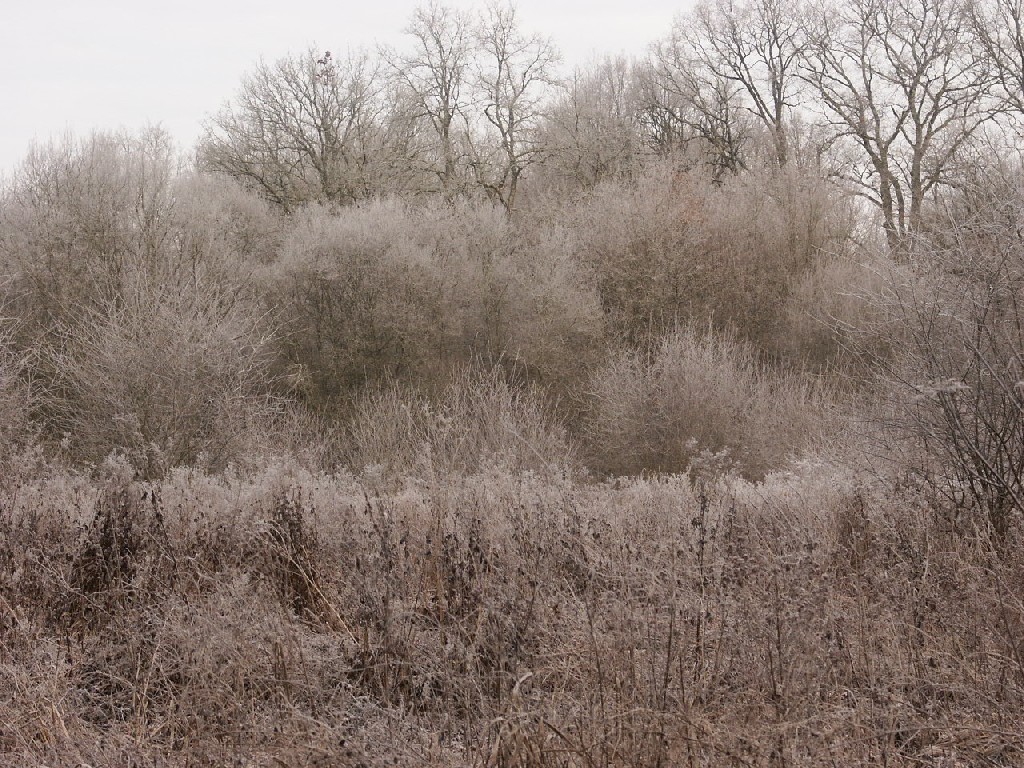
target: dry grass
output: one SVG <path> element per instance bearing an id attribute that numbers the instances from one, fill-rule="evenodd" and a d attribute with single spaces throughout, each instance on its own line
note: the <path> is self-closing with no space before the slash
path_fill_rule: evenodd
<path id="1" fill-rule="evenodd" d="M 457 369 L 437 398 L 430 398 L 415 389 L 395 384 L 361 398 L 347 427 L 346 465 L 363 469 L 364 478 L 376 474 L 383 479 L 412 474 L 442 482 L 450 475 L 474 474 L 488 468 L 514 472 L 533 471 L 555 474 L 578 469 L 576 448 L 539 390 L 507 376 L 500 367 L 480 368 Z"/>
<path id="2" fill-rule="evenodd" d="M 1015 765 L 1024 760 L 1024 612 L 1020 536 L 1008 538 L 997 552 L 984 538 L 947 530 L 940 516 L 911 495 L 865 485 L 849 474 L 820 465 L 752 484 L 734 478 L 697 484 L 679 476 L 587 486 L 556 477 L 500 472 L 415 482 L 380 496 L 355 477 L 318 475 L 281 464 L 250 478 L 177 470 L 160 483 L 132 483 L 116 467 L 94 480 L 55 470 L 0 490 L 0 765 L 263 766 L 624 766 Z"/>

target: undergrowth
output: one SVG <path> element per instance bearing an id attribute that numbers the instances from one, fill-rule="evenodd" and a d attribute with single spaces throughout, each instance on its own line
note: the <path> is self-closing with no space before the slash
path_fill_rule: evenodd
<path id="1" fill-rule="evenodd" d="M 411 479 L 386 491 L 356 476 L 315 474 L 282 462 L 249 477 L 175 469 L 162 482 L 138 482 L 115 470 L 94 479 L 52 468 L 31 481 L 4 482 L 0 518 L 0 764 L 12 766 L 358 766 L 622 766 L 1015 765 L 1024 760 L 1023 568 L 1018 535 L 995 543 L 985 531 L 957 529 L 914 493 L 866 485 L 844 470 L 808 465 L 798 474 L 774 474 L 756 485 L 730 476 L 671 476 L 587 485 L 558 474 L 488 469 L 439 482 Z"/>

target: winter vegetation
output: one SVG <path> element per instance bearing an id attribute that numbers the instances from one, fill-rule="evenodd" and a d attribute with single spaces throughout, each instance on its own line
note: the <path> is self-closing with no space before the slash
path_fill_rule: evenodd
<path id="1" fill-rule="evenodd" d="M 1024 765 L 1024 8 L 1018 0 L 700 0 L 638 59 L 605 58 L 566 73 L 554 42 L 530 30 L 511 5 L 493 3 L 478 13 L 425 4 L 407 22 L 407 46 L 348 53 L 303 50 L 247 72 L 195 148 L 178 149 L 160 129 L 91 135 L 33 146 L 0 191 L 0 766 L 191 766 L 569 768 Z"/>

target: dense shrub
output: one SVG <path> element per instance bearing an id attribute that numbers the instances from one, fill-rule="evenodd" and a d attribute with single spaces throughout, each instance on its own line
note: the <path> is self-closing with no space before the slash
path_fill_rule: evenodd
<path id="1" fill-rule="evenodd" d="M 753 478 L 783 466 L 812 444 L 825 427 L 828 401 L 821 385 L 799 375 L 775 372 L 759 362 L 750 344 L 692 329 L 678 329 L 646 349 L 629 350 L 612 357 L 608 364 L 595 372 L 590 389 L 591 411 L 584 427 L 589 456 L 595 468 L 618 474 L 631 474 L 644 471 L 681 472 L 690 469 L 724 470 L 733 467 Z"/>
<path id="2" fill-rule="evenodd" d="M 34 147 L 17 171 L 0 205 L 0 274 L 9 275 L 8 295 L 21 321 L 19 335 L 37 340 L 81 306 L 95 306 L 115 299 L 136 273 L 158 260 L 170 234 L 171 184 L 176 169 L 169 137 L 156 130 L 137 135 L 97 133 L 80 142 L 71 139 Z"/>
<path id="3" fill-rule="evenodd" d="M 235 297 L 221 293 L 185 294 L 163 287 L 141 286 L 122 302 L 92 310 L 64 329 L 63 344 L 47 354 L 45 365 L 50 387 L 40 412 L 50 434 L 62 440 L 73 458 L 96 462 L 112 452 L 123 453 L 144 477 L 158 476 L 174 466 L 195 464 L 218 469 L 240 455 L 252 430 L 267 427 L 260 421 L 277 409 L 269 394 L 268 368 L 269 338 L 258 317 Z"/>
<path id="4" fill-rule="evenodd" d="M 602 307 L 612 333 L 635 342 L 647 334 L 671 327 L 676 321 L 704 315 L 709 308 L 703 302 L 713 300 L 705 291 L 705 277 L 697 247 L 699 240 L 699 219 L 704 214 L 702 202 L 689 177 L 676 173 L 668 164 L 651 168 L 637 183 L 625 181 L 605 182 L 580 202 L 568 225 L 577 233 L 577 257 L 593 274 L 599 293 Z"/>
<path id="5" fill-rule="evenodd" d="M 864 282 L 826 285 L 810 283 L 823 290 L 798 296 L 794 291 L 803 282 L 848 257 L 857 214 L 851 200 L 840 189 L 817 176 L 791 168 L 773 173 L 750 173 L 713 187 L 707 197 L 700 242 L 705 270 L 711 273 L 709 304 L 711 319 L 773 355 L 786 354 L 790 361 L 802 364 L 815 344 L 814 329 L 807 340 L 793 334 L 798 329 L 786 322 L 791 314 L 820 315 L 835 303 L 835 290 L 858 291 Z"/>
<path id="6" fill-rule="evenodd" d="M 892 332 L 883 319 L 886 313 L 878 301 L 893 267 L 892 261 L 884 251 L 865 249 L 826 255 L 816 260 L 815 266 L 792 283 L 775 334 L 765 341 L 773 359 L 795 362 L 816 372 L 834 374 L 831 381 L 855 388 L 872 381 L 876 361 L 890 358 L 894 340 Z"/>
<path id="7" fill-rule="evenodd" d="M 10 321 L 0 315 L 0 471 L 4 470 L 6 461 L 13 455 L 31 447 L 37 436 L 29 420 L 32 403 L 28 384 L 26 380 L 30 367 L 27 360 L 15 350 L 9 327 Z"/>
<path id="8" fill-rule="evenodd" d="M 651 165 L 636 183 L 618 181 L 602 184 L 580 204 L 571 219 L 579 235 L 578 258 L 593 271 L 604 311 L 614 332 L 634 343 L 648 335 L 669 331 L 679 323 L 708 323 L 754 342 L 771 353 L 779 349 L 783 318 L 793 285 L 814 269 L 823 253 L 840 253 L 846 246 L 851 226 L 850 211 L 836 191 L 824 182 L 794 172 L 760 176 L 752 173 L 716 184 L 698 174 L 678 171 L 667 163 Z"/>
<path id="9" fill-rule="evenodd" d="M 1024 506 L 1024 308 L 1024 245 L 1021 241 L 1024 206 L 1017 192 L 1006 190 L 995 199 L 975 200 L 970 211 L 957 210 L 941 229 L 920 233 L 908 250 L 906 263 L 894 270 L 877 303 L 886 311 L 884 320 L 899 343 L 893 358 L 879 361 L 879 372 L 890 385 L 887 417 L 899 435 L 908 439 L 910 467 L 946 499 L 950 510 L 973 526 L 980 519 L 1004 535 Z"/>
<path id="10" fill-rule="evenodd" d="M 284 356 L 301 378 L 307 400 L 315 405 L 331 401 L 369 382 L 391 379 L 416 382 L 426 389 L 442 387 L 452 369 L 476 359 L 502 360 L 542 380 L 564 380 L 586 360 L 598 335 L 600 320 L 597 304 L 566 254 L 548 245 L 529 246 L 503 212 L 490 206 L 418 207 L 392 202 L 380 202 L 335 212 L 312 208 L 299 218 L 286 240 L 279 260 L 263 272 L 264 290 L 287 330 Z"/>
<path id="11" fill-rule="evenodd" d="M 100 308 L 121 302 L 141 285 L 160 284 L 169 291 L 225 290 L 247 292 L 250 272 L 277 250 L 278 224 L 267 205 L 227 181 L 193 173 L 177 160 L 174 147 L 166 135 L 156 129 L 136 134 L 94 134 L 82 141 L 70 140 L 34 147 L 0 198 L 0 274 L 5 278 L 0 296 L 18 319 L 16 339 L 23 351 L 49 346 L 57 329 L 67 327 Z"/>
<path id="12" fill-rule="evenodd" d="M 282 220 L 265 201 L 224 178 L 193 172 L 181 174 L 174 179 L 173 189 L 175 200 L 171 215 L 172 232 L 167 244 L 168 253 L 165 259 L 169 268 L 178 273 L 169 276 L 177 283 L 213 280 L 217 285 L 238 285 L 257 267 L 274 259 L 280 246 Z"/>

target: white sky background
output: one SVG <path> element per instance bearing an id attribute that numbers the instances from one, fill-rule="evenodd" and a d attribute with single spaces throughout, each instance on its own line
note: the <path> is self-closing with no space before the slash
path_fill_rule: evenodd
<path id="1" fill-rule="evenodd" d="M 160 124 L 188 151 L 201 133 L 202 121 L 236 93 L 243 75 L 262 58 L 269 62 L 311 46 L 341 54 L 350 49 L 373 49 L 378 42 L 400 47 L 407 44 L 402 33 L 419 1 L 411 0 L 72 0 L 0 0 L 0 175 L 7 175 L 26 153 L 32 140 L 43 141 L 69 133 L 85 137 L 92 129 L 136 130 L 148 124 Z M 519 0 L 516 4 L 522 29 L 551 37 L 562 53 L 567 68 L 606 54 L 642 54 L 649 43 L 667 34 L 673 19 L 691 0 L 635 0 L 615 2 L 576 0 Z M 456 0 L 444 4 L 475 10 L 481 4 Z"/>

